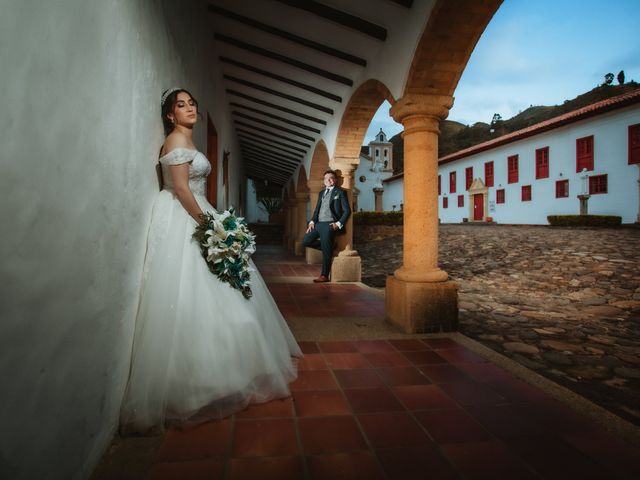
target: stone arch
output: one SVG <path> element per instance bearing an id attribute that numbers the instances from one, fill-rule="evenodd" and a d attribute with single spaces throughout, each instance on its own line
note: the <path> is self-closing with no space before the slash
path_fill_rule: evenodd
<path id="1" fill-rule="evenodd" d="M 395 101 L 388 88 L 382 83 L 375 79 L 369 79 L 360 85 L 352 95 L 342 117 L 336 140 L 333 159 L 355 159 L 358 164 L 361 146 L 370 123 L 376 111 L 384 100 L 388 100 L 392 105 Z"/>
<path id="2" fill-rule="evenodd" d="M 329 167 L 330 160 L 327 147 L 324 141 L 320 139 L 315 147 L 310 166 L 310 173 L 307 182 L 307 186 L 311 192 L 316 191 L 316 193 L 322 188 L 323 184 L 322 180 L 324 171 L 326 171 Z"/>
<path id="3" fill-rule="evenodd" d="M 501 4 L 503 0 L 487 0 L 480 2 L 476 0 L 437 0 L 435 4 L 414 55 L 403 94 L 427 94 L 452 96 L 455 89 L 476 44 L 487 25 Z"/>
<path id="4" fill-rule="evenodd" d="M 308 187 L 308 180 L 305 169 L 304 165 L 301 165 L 298 171 L 296 186 L 296 193 L 303 193 L 308 192 L 309 188 Z"/>

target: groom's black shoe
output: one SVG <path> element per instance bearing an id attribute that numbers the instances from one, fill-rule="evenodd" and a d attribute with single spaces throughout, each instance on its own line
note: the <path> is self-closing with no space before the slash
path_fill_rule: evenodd
<path id="1" fill-rule="evenodd" d="M 330 281 L 330 280 L 327 276 L 323 275 L 321 275 L 317 278 L 313 279 L 313 282 L 316 283 L 325 283 Z"/>

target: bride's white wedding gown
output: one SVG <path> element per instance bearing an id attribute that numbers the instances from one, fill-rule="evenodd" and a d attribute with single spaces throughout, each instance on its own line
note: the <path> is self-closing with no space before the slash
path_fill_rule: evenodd
<path id="1" fill-rule="evenodd" d="M 154 204 L 145 260 L 140 301 L 136 322 L 130 376 L 121 411 L 121 429 L 125 432 L 145 432 L 162 429 L 167 424 L 187 425 L 211 418 L 221 418 L 252 404 L 289 396 L 288 383 L 294 380 L 297 374 L 292 356 L 299 358 L 302 354 L 258 271 L 251 272 L 252 298 L 246 300 L 240 291 L 221 281 L 209 271 L 197 244 L 192 238 L 196 223 L 184 209 L 174 194 L 168 166 L 189 163 L 189 184 L 202 211 L 214 211 L 205 197 L 206 177 L 210 171 L 210 164 L 203 154 L 195 150 L 180 148 L 172 151 L 160 159 L 165 184 Z"/>

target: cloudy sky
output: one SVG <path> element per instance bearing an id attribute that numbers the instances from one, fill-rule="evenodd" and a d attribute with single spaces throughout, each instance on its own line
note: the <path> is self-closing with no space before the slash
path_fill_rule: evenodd
<path id="1" fill-rule="evenodd" d="M 604 81 L 604 75 L 609 72 L 616 74 L 621 70 L 625 71 L 626 80 L 640 81 L 640 0 L 505 0 L 483 34 L 472 55 L 455 92 L 455 102 L 448 118 L 469 125 L 478 121 L 489 122 L 495 112 L 506 119 L 533 105 L 555 105 L 590 90 Z M 403 129 L 388 116 L 389 103 L 385 102 L 375 115 L 364 142 L 369 143 L 381 127 L 390 137 Z"/>

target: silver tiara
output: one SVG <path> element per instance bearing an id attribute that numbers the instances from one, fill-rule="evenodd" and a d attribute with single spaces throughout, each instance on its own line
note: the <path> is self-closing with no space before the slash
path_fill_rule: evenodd
<path id="1" fill-rule="evenodd" d="M 171 87 L 164 92 L 161 98 L 161 105 L 164 105 L 168 97 L 173 93 L 183 89 L 180 87 Z"/>

